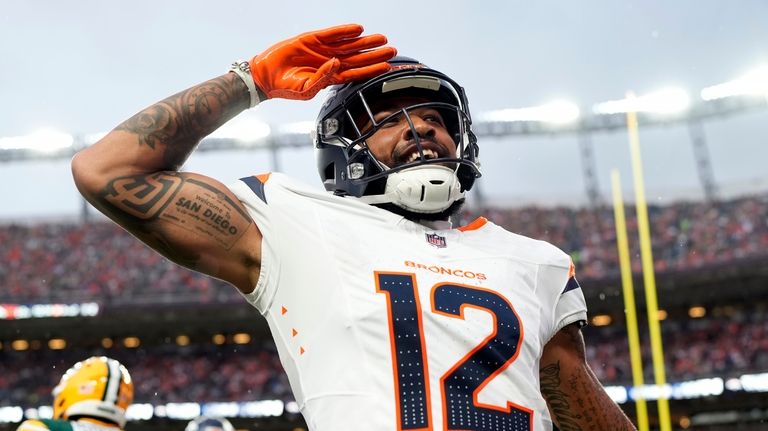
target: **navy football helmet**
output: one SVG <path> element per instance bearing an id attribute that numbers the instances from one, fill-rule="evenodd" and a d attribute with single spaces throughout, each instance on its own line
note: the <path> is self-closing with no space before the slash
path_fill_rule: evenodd
<path id="1" fill-rule="evenodd" d="M 465 93 L 462 87 L 446 75 L 410 58 L 398 56 L 388 62 L 393 66 L 390 71 L 368 80 L 333 86 L 318 115 L 314 139 L 319 173 L 326 189 L 336 195 L 357 197 L 370 204 L 391 203 L 411 212 L 429 214 L 438 213 L 445 210 L 472 188 L 475 179 L 481 176 L 479 165 L 477 139 L 471 129 L 471 118 Z M 414 160 L 395 166 L 386 166 L 370 152 L 365 141 L 385 124 L 402 115 L 411 127 L 419 155 Z M 413 109 L 430 108 L 439 112 L 456 145 L 456 157 L 435 157 L 435 152 L 424 150 L 409 114 Z M 375 120 L 375 105 L 390 97 L 406 96 L 420 102 L 401 109 L 384 119 Z"/>
<path id="2" fill-rule="evenodd" d="M 214 417 L 200 416 L 189 422 L 184 431 L 234 431 L 234 427 L 227 419 L 219 417 L 220 418 Z"/>

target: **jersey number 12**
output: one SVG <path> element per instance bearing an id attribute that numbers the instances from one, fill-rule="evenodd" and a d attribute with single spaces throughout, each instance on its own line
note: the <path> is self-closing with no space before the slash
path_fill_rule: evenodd
<path id="1" fill-rule="evenodd" d="M 444 316 L 463 319 L 463 307 L 473 307 L 491 313 L 496 326 L 492 332 L 441 377 L 443 423 L 446 430 L 488 431 L 497 430 L 530 430 L 533 411 L 508 401 L 504 408 L 480 403 L 477 398 L 478 393 L 496 376 L 509 366 L 517 357 L 522 341 L 522 327 L 513 307 L 505 297 L 493 291 L 473 286 L 439 282 L 431 289 L 431 311 Z M 398 420 L 398 430 L 432 430 L 428 365 L 423 333 L 422 312 L 416 289 L 416 274 L 375 272 L 377 292 L 385 294 L 387 298 L 390 337 L 395 385 L 395 397 Z"/>

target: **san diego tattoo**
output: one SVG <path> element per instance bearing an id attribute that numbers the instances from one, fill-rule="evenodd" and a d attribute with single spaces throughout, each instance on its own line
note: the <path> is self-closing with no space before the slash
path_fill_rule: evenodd
<path id="1" fill-rule="evenodd" d="M 124 221 L 136 225 L 145 222 L 164 221 L 169 222 L 199 236 L 215 241 L 222 247 L 228 250 L 238 241 L 252 221 L 242 207 L 222 191 L 206 183 L 190 178 L 185 173 L 171 172 L 159 172 L 154 174 L 123 177 L 112 180 L 105 189 L 101 198 L 117 210 Z"/>

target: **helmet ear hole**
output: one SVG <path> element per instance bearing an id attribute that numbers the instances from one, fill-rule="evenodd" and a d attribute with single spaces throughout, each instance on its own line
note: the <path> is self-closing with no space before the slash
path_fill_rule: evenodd
<path id="1" fill-rule="evenodd" d="M 324 178 L 326 181 L 329 180 L 335 180 L 335 172 L 334 165 L 335 164 L 331 163 L 326 166 L 326 167 L 324 171 Z"/>

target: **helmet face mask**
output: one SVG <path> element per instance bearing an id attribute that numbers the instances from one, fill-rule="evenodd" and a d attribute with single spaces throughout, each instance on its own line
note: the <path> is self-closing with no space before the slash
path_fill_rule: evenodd
<path id="1" fill-rule="evenodd" d="M 315 140 L 319 172 L 327 190 L 337 195 L 358 197 L 369 203 L 392 203 L 415 213 L 435 213 L 446 209 L 471 188 L 476 178 L 480 176 L 476 139 L 471 130 L 471 119 L 463 89 L 448 77 L 411 59 L 398 57 L 390 61 L 394 70 L 364 82 L 353 83 L 334 87 L 318 118 Z M 386 163 L 375 156 L 366 141 L 388 123 L 404 119 L 411 129 L 418 155 L 412 160 Z M 411 118 L 412 112 L 425 109 L 435 110 L 441 115 L 444 126 L 455 146 L 455 155 L 436 154 L 425 150 Z M 440 202 L 422 202 L 409 196 L 414 195 L 427 196 L 430 189 L 440 189 L 431 194 L 439 197 Z M 454 170 L 455 181 L 445 181 L 444 167 Z M 383 109 L 390 114 L 385 117 L 376 116 Z M 393 108 L 393 101 L 402 101 Z M 393 174 L 398 174 L 398 179 L 393 179 Z"/>
<path id="2" fill-rule="evenodd" d="M 77 417 L 88 417 L 114 423 L 121 427 L 125 426 L 126 419 L 125 414 L 128 407 L 133 401 L 134 386 L 127 369 L 116 360 L 105 357 L 91 357 L 74 365 L 62 377 L 58 385 L 53 389 L 52 394 L 54 398 L 53 409 L 53 419 L 59 419 L 70 420 Z"/>

